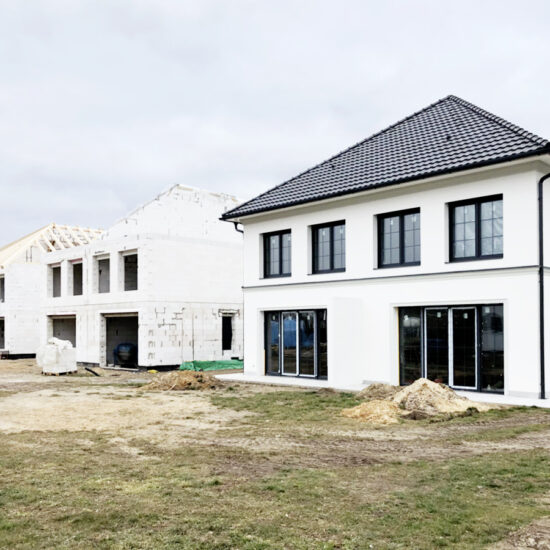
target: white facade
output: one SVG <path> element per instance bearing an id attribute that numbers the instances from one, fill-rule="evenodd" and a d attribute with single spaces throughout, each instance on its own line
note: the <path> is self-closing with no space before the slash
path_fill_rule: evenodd
<path id="1" fill-rule="evenodd" d="M 41 332 L 43 341 L 52 336 L 75 338 L 77 362 L 104 365 L 114 363 L 113 348 L 117 343 L 128 342 L 138 346 L 138 365 L 145 367 L 178 365 L 189 360 L 215 360 L 242 357 L 242 235 L 235 230 L 232 224 L 219 221 L 221 213 L 237 205 L 237 200 L 233 197 L 177 185 L 116 223 L 98 241 L 70 251 L 51 253 L 41 275 L 48 285 L 42 313 Z M 230 317 L 232 336 L 230 349 L 222 349 L 222 317 Z M 82 264 L 82 293 L 75 295 L 73 265 Z M 125 260 L 128 256 L 137 257 L 137 282 L 134 274 L 125 277 Z M 53 297 L 53 270 L 58 266 L 61 271 L 61 296 Z"/>
<path id="2" fill-rule="evenodd" d="M 400 354 L 398 313 L 401 307 L 460 306 L 502 304 L 504 313 L 504 395 L 538 397 L 540 393 L 540 359 L 538 261 L 538 216 L 537 181 L 550 170 L 549 158 L 540 156 L 538 161 L 526 160 L 378 189 L 314 203 L 246 216 L 239 219 L 244 228 L 245 375 L 261 376 L 266 374 L 266 336 L 265 313 L 271 311 L 326 310 L 328 360 L 328 385 L 337 388 L 357 387 L 373 382 L 399 383 Z M 458 201 L 502 194 L 504 250 L 501 258 L 451 262 L 449 247 L 449 204 Z M 382 267 L 378 265 L 378 217 L 387 213 L 420 208 L 421 220 L 421 262 L 416 266 Z M 312 268 L 312 225 L 345 220 L 346 248 L 346 266 L 343 272 L 314 274 Z M 277 278 L 264 278 L 264 234 L 291 229 L 291 276 Z M 545 210 L 546 234 L 550 226 L 550 200 Z M 550 235 L 545 239 L 546 259 L 550 257 Z M 546 340 L 550 342 L 550 323 L 546 322 Z M 545 188 L 548 197 L 550 184 L 547 180 Z M 547 365 L 547 389 L 550 372 Z"/>

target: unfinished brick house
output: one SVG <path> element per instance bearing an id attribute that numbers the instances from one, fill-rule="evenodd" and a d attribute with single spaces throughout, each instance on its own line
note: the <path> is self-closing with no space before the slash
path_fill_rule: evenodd
<path id="1" fill-rule="evenodd" d="M 101 235 L 101 231 L 52 223 L 0 249 L 0 355 L 7 357 L 31 357 L 35 355 L 40 339 L 40 312 L 41 302 L 46 294 L 46 282 L 42 276 L 44 263 L 52 252 L 71 249 L 75 247 L 88 244 Z M 52 269 L 52 292 L 58 293 L 60 282 L 60 270 Z"/>
<path id="2" fill-rule="evenodd" d="M 73 249 L 51 253 L 42 273 L 47 294 L 42 311 L 41 329 L 42 341 L 52 336 L 73 341 L 79 363 L 105 366 L 118 363 L 117 348 L 128 345 L 135 348 L 136 362 L 140 367 L 177 366 L 184 361 L 201 360 L 209 361 L 242 357 L 242 236 L 232 225 L 219 220 L 220 214 L 239 204 L 233 196 L 176 185 L 114 224 L 97 241 Z M 56 286 L 56 270 L 59 270 L 60 292 Z"/>

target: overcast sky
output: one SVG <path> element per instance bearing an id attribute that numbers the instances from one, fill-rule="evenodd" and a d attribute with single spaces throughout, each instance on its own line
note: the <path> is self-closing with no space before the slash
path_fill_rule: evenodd
<path id="1" fill-rule="evenodd" d="M 277 184 L 380 129 L 452 92 L 539 135 L 550 138 L 550 1 L 493 1 L 348 1 L 66 0 L 0 0 L 0 246 L 52 221 L 103 228 L 175 183 L 222 191 L 247 199 Z"/>

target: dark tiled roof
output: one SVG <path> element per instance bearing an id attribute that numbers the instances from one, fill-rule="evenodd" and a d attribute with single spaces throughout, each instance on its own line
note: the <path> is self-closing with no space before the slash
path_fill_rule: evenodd
<path id="1" fill-rule="evenodd" d="M 240 217 L 260 212 L 277 209 L 427 177 L 539 154 L 550 151 L 550 142 L 532 134 L 455 96 L 451 95 L 406 118 L 314 167 L 225 213 L 223 219 Z"/>

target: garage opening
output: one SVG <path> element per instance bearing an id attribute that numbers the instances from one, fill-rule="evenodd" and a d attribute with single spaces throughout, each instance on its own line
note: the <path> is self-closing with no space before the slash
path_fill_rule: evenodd
<path id="1" fill-rule="evenodd" d="M 114 315 L 106 316 L 106 361 L 108 365 L 114 365 L 132 367 L 138 367 L 138 315 L 136 314 Z"/>
<path id="2" fill-rule="evenodd" d="M 52 317 L 52 336 L 61 340 L 67 340 L 72 343 L 73 347 L 76 347 L 76 316 L 62 316 L 58 317 Z"/>
<path id="3" fill-rule="evenodd" d="M 0 319 L 0 350 L 5 348 L 5 324 L 4 319 Z"/>

